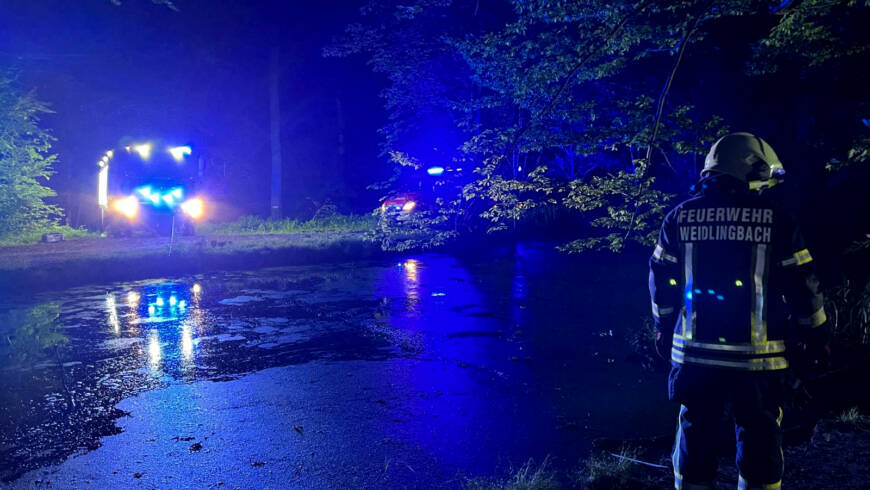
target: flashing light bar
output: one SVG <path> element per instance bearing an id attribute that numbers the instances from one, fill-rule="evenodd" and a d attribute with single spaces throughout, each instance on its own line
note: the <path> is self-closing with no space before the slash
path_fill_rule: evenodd
<path id="1" fill-rule="evenodd" d="M 191 146 L 179 146 L 177 147 L 172 147 L 167 150 L 177 162 L 181 162 L 185 156 L 189 156 L 192 152 Z"/>
<path id="2" fill-rule="evenodd" d="M 132 150 L 139 154 L 141 158 L 147 160 L 150 156 L 152 149 L 152 145 L 149 143 L 143 143 L 145 144 L 133 145 Z"/>
<path id="3" fill-rule="evenodd" d="M 152 190 L 152 186 L 144 186 L 136 189 L 136 193 L 140 195 L 151 202 L 155 205 L 159 205 L 161 201 L 165 202 L 168 206 L 173 207 L 177 204 L 177 200 L 183 199 L 183 189 L 179 187 L 173 188 L 168 192 L 161 194 L 160 192 Z"/>
<path id="4" fill-rule="evenodd" d="M 161 197 L 159 193 L 153 192 L 150 186 L 146 186 L 137 189 L 136 192 L 146 199 L 150 201 L 155 205 L 159 204 Z"/>

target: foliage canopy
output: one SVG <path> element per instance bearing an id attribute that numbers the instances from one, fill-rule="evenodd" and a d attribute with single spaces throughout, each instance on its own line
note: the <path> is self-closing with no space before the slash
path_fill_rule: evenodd
<path id="1" fill-rule="evenodd" d="M 861 25 L 867 19 L 870 1 L 807 0 L 802 2 L 681 0 L 672 2 L 595 0 L 588 2 L 510 1 L 480 9 L 480 4 L 446 0 L 371 0 L 361 11 L 360 18 L 326 49 L 327 56 L 365 55 L 373 70 L 386 75 L 388 84 L 383 96 L 390 122 L 383 128 L 384 152 L 399 169 L 390 184 L 398 188 L 403 178 L 438 190 L 438 206 L 417 223 L 419 229 L 501 231 L 521 227 L 544 214 L 588 224 L 580 237 L 562 247 L 568 251 L 605 248 L 618 252 L 631 242 L 652 244 L 669 198 L 695 180 L 710 143 L 729 130 L 729 123 L 685 90 L 673 90 L 675 79 L 692 76 L 681 72 L 685 59 L 694 57 L 693 66 L 704 66 L 703 58 L 713 59 L 722 44 L 739 44 L 745 51 L 742 83 L 796 71 L 799 77 L 819 77 L 821 71 L 847 76 L 866 63 L 870 40 Z M 861 129 L 853 131 L 851 142 L 830 147 L 828 168 L 836 169 L 867 159 L 869 135 Z M 455 168 L 465 168 L 433 183 L 419 177 L 422 168 L 439 161 L 428 149 L 426 135 L 441 142 L 456 140 L 455 147 L 441 151 Z M 857 106 L 866 107 L 868 95 L 864 90 Z"/>

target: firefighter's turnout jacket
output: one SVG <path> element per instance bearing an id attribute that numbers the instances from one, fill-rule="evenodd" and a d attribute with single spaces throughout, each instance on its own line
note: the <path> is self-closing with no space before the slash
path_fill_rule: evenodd
<path id="1" fill-rule="evenodd" d="M 650 260 L 649 284 L 656 327 L 667 334 L 666 328 L 673 327 L 672 364 L 686 366 L 692 365 L 746 371 L 771 371 L 786 369 L 786 337 L 790 314 L 797 325 L 810 328 L 822 325 L 826 320 L 823 302 L 813 270 L 812 258 L 793 219 L 758 194 L 748 190 L 745 184 L 725 175 L 701 181 L 697 194 L 674 208 L 664 219 L 658 243 Z"/>

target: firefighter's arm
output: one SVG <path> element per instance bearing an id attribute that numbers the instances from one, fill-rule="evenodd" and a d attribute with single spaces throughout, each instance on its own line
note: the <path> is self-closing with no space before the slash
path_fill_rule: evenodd
<path id="1" fill-rule="evenodd" d="M 670 348 L 672 340 L 676 315 L 681 305 L 681 298 L 679 285 L 680 279 L 680 271 L 678 255 L 678 246 L 672 239 L 675 235 L 670 214 L 665 220 L 660 231 L 658 242 L 649 261 L 650 268 L 649 277 L 649 285 L 652 313 L 656 335 L 656 345 L 659 355 L 667 359 L 670 358 Z"/>

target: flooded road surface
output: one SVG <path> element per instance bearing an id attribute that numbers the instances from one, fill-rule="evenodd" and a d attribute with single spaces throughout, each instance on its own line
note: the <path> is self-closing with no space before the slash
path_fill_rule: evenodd
<path id="1" fill-rule="evenodd" d="M 544 244 L 521 246 L 470 261 L 437 254 L 409 256 L 378 263 L 293 267 L 112 284 L 2 300 L 2 415 L 0 419 L 0 479 L 12 488 L 155 487 L 325 488 L 457 487 L 469 476 L 500 475 L 532 458 L 539 462 L 549 455 L 555 466 L 570 471 L 597 437 L 652 436 L 670 431 L 674 409 L 665 401 L 664 375 L 647 372 L 632 358 L 629 338 L 647 316 L 646 267 L 642 257 L 591 256 L 566 258 Z"/>

